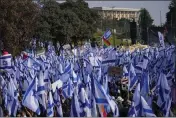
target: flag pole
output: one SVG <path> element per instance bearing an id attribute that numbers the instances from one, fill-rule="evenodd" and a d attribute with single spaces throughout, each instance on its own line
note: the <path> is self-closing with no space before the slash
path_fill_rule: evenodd
<path id="1" fill-rule="evenodd" d="M 103 37 L 101 37 L 102 44 L 102 48 L 104 44 Z"/>

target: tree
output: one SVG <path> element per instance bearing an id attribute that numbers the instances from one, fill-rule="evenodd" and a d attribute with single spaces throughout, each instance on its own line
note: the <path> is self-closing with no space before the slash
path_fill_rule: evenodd
<path id="1" fill-rule="evenodd" d="M 98 21 L 99 16 L 98 16 L 97 12 L 96 12 L 88 7 L 88 3 L 87 3 L 83 0 L 77 0 L 75 1 L 71 0 L 67 0 L 67 1 L 61 4 L 60 6 L 62 10 L 69 9 L 77 15 L 80 20 L 80 24 L 81 24 L 79 29 L 77 33 L 78 34 L 75 34 L 72 38 L 75 43 L 79 41 L 83 41 L 84 39 L 88 39 L 92 37 L 94 32 L 97 30 L 97 26 L 99 19 Z"/>
<path id="2" fill-rule="evenodd" d="M 43 8 L 41 8 L 41 12 L 40 19 L 38 23 L 38 27 L 35 36 L 37 37 L 41 40 L 52 40 L 54 44 L 58 44 L 55 42 L 59 41 L 61 47 L 66 44 L 70 44 L 72 48 L 72 42 L 76 43 L 77 45 L 78 41 L 82 41 L 85 39 L 91 38 L 93 34 L 96 30 L 97 20 L 98 16 L 96 12 L 93 11 L 89 8 L 87 3 L 82 0 L 75 1 L 71 0 L 67 0 L 66 2 L 60 4 L 53 0 L 51 0 L 46 2 L 42 2 L 43 4 Z"/>
<path id="3" fill-rule="evenodd" d="M 176 23 L 176 1 L 174 0 L 172 0 L 169 6 L 169 11 L 166 15 L 166 24 L 169 28 L 170 26 L 174 32 L 173 32 L 176 36 L 176 29 L 175 31 Z"/>
<path id="4" fill-rule="evenodd" d="M 71 44 L 72 40 L 72 37 L 78 34 L 79 29 L 80 25 L 80 20 L 76 14 L 70 9 L 60 9 L 60 4 L 55 1 L 49 1 L 43 3 L 42 13 L 40 16 L 40 20 L 38 24 L 37 36 L 41 39 L 39 40 L 52 40 L 56 48 L 57 41 L 58 42 L 59 42 L 61 47 L 66 44 Z"/>
<path id="5" fill-rule="evenodd" d="M 72 40 L 72 37 L 76 36 L 74 35 L 76 34 L 80 31 L 79 30 L 81 23 L 80 25 L 80 20 L 76 14 L 70 10 L 62 10 L 62 13 L 60 15 L 60 24 L 58 26 L 58 30 L 56 38 L 57 38 L 61 46 L 62 46 L 68 43 L 69 44 L 72 46 L 71 44 Z"/>
<path id="6" fill-rule="evenodd" d="M 130 36 L 130 20 L 125 18 L 122 18 L 116 22 L 117 24 L 117 33 L 121 33 L 116 35 L 119 36 L 117 37 L 122 39 L 125 38 L 129 38 Z"/>
<path id="7" fill-rule="evenodd" d="M 33 3 L 32 0 L 0 0 L 0 41 L 1 39 L 5 49 L 14 55 L 14 56 L 18 54 L 27 47 L 34 33 L 35 29 L 36 21 L 38 17 L 39 12 L 39 8 L 37 4 Z"/>
<path id="8" fill-rule="evenodd" d="M 42 6 L 38 22 L 37 23 L 37 27 L 35 37 L 39 39 L 41 41 L 46 41 L 50 40 L 56 42 L 56 37 L 58 34 L 58 26 L 60 23 L 60 15 L 62 12 L 60 8 L 59 3 L 55 2 L 57 1 L 49 0 L 51 1 L 43 2 L 43 8 Z M 56 44 L 55 42 L 54 44 Z"/>
<path id="9" fill-rule="evenodd" d="M 147 31 L 150 26 L 152 26 L 153 22 L 153 20 L 151 16 L 148 11 L 144 8 L 143 7 L 140 11 L 139 20 L 139 26 L 141 29 L 142 40 L 143 40 L 146 45 L 148 42 L 148 40 Z"/>

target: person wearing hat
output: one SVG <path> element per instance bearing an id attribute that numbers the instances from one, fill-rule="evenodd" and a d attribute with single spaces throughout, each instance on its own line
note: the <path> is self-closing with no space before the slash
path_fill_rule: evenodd
<path id="1" fill-rule="evenodd" d="M 2 50 L 2 55 L 4 56 L 10 54 L 5 50 L 6 49 Z"/>

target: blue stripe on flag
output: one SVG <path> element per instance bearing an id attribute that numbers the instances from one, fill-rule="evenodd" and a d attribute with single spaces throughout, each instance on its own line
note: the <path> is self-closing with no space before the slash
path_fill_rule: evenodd
<path id="1" fill-rule="evenodd" d="M 54 103 L 50 104 L 49 104 L 47 108 L 50 109 L 54 106 Z"/>
<path id="2" fill-rule="evenodd" d="M 151 109 L 147 109 L 143 108 L 143 111 L 146 113 L 152 113 L 153 115 L 153 111 Z"/>
<path id="3" fill-rule="evenodd" d="M 108 104 L 108 101 L 105 99 L 99 99 L 101 98 L 97 99 L 99 98 L 95 98 L 96 103 L 101 104 Z"/>
<path id="4" fill-rule="evenodd" d="M 33 87 L 35 83 L 34 79 L 35 80 L 34 78 L 31 84 L 30 83 L 29 90 L 28 88 L 24 96 L 23 100 L 25 100 L 29 93 Z"/>
<path id="5" fill-rule="evenodd" d="M 75 99 L 73 94 L 72 105 L 71 104 L 72 109 L 72 112 L 74 117 L 78 117 L 77 110 L 76 112 Z"/>
<path id="6" fill-rule="evenodd" d="M 36 112 L 39 116 L 40 112 L 40 108 L 39 107 L 36 111 Z"/>
<path id="7" fill-rule="evenodd" d="M 11 114 L 16 115 L 14 113 L 15 111 L 13 110 L 16 110 L 17 104 L 16 105 L 16 100 L 13 98 L 14 99 L 13 102 L 11 109 Z"/>
<path id="8" fill-rule="evenodd" d="M 40 86 L 36 89 L 39 89 L 37 91 L 39 92 L 45 90 L 45 87 L 44 86 Z"/>
<path id="9" fill-rule="evenodd" d="M 5 59 L 13 57 L 11 56 L 4 56 L 0 57 L 0 59 Z"/>
<path id="10" fill-rule="evenodd" d="M 11 66 L 3 66 L 5 67 L 0 67 L 0 69 L 11 69 L 13 67 Z"/>
<path id="11" fill-rule="evenodd" d="M 50 110 L 47 114 L 47 116 L 49 116 L 54 112 L 51 111 Z"/>

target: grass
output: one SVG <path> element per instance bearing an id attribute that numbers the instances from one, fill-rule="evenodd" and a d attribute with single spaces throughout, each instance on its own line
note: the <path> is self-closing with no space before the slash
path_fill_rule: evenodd
<path id="1" fill-rule="evenodd" d="M 116 36 L 111 36 L 109 39 L 110 42 L 113 47 L 114 45 L 114 43 L 113 38 L 115 41 L 115 46 L 120 46 L 121 44 L 125 46 L 126 45 L 131 44 L 131 40 L 130 39 L 126 40 L 122 40 L 120 39 Z M 96 39 L 96 43 L 97 41 L 99 45 L 102 45 L 102 41 L 101 38 L 103 34 L 103 32 L 97 32 L 94 34 L 94 38 Z"/>
<path id="2" fill-rule="evenodd" d="M 122 44 L 123 45 L 130 45 L 131 44 L 131 40 L 127 39 L 128 40 L 124 39 L 126 40 L 121 39 L 123 40 L 119 39 L 114 39 L 115 41 L 115 46 L 119 46 Z M 113 45 L 114 47 L 114 43 L 113 39 L 110 39 L 111 45 Z"/>

